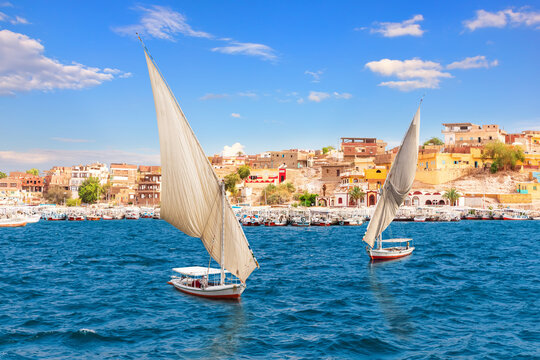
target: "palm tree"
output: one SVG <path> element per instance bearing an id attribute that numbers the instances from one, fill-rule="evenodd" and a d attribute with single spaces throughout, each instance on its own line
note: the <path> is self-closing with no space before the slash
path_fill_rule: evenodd
<path id="1" fill-rule="evenodd" d="M 358 186 L 354 186 L 353 188 L 349 190 L 349 195 L 353 201 L 355 201 L 358 207 L 361 201 L 363 201 L 365 194 Z"/>
<path id="2" fill-rule="evenodd" d="M 453 205 L 454 205 L 461 196 L 456 189 L 452 187 L 443 194 L 442 197 L 448 200 L 449 200 L 450 204 Z"/>

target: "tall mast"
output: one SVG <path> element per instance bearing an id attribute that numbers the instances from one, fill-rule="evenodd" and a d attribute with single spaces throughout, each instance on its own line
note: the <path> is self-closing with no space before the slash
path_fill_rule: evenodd
<path id="1" fill-rule="evenodd" d="M 225 237 L 224 233 L 225 231 L 224 226 L 225 216 L 224 218 L 225 210 L 225 195 L 226 197 L 225 188 L 225 184 L 223 180 L 221 183 L 222 206 L 222 219 L 221 240 L 221 254 L 220 258 L 221 270 L 221 282 L 220 280 L 221 285 L 224 285 L 225 278 L 224 267 L 224 259 L 225 255 L 224 248 L 224 237 Z"/>

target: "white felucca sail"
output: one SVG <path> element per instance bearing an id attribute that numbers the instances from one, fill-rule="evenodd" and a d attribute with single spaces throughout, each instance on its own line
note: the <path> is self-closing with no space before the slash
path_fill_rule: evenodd
<path id="1" fill-rule="evenodd" d="M 220 182 L 173 94 L 146 48 L 144 50 L 153 92 L 159 131 L 162 177 L 161 205 L 160 216 L 165 220 L 189 236 L 200 238 L 209 254 L 224 268 L 237 277 L 244 283 L 251 273 L 258 265 L 242 229 L 228 201 L 222 191 Z M 222 253 L 221 244 L 222 229 L 224 237 L 224 248 Z"/>
<path id="2" fill-rule="evenodd" d="M 382 194 L 378 201 L 373 215 L 370 220 L 365 234 L 363 240 L 372 248 L 374 247 L 375 239 L 380 236 L 393 220 L 398 209 L 411 189 L 415 178 L 417 164 L 418 154 L 420 119 L 420 105 L 417 111 L 402 142 L 399 150 L 388 174 L 382 190 Z"/>

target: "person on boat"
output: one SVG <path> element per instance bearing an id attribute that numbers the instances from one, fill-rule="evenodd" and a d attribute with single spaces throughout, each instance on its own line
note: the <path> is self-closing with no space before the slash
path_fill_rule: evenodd
<path id="1" fill-rule="evenodd" d="M 207 275 L 203 275 L 200 282 L 202 290 L 203 289 L 205 289 L 208 285 L 208 280 L 206 276 Z"/>

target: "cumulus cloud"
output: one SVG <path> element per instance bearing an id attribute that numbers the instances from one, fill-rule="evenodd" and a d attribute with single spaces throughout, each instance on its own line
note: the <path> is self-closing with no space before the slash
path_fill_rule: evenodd
<path id="1" fill-rule="evenodd" d="M 77 63 L 66 65 L 43 55 L 45 48 L 39 41 L 22 34 L 12 32 L 8 30 L 0 30 L 0 95 L 12 95 L 18 92 L 37 90 L 47 91 L 55 89 L 80 89 L 97 85 L 115 78 L 115 74 L 94 67 L 90 67 Z M 118 69 L 118 74 L 123 74 Z"/>
<path id="2" fill-rule="evenodd" d="M 379 86 L 385 86 L 397 89 L 403 91 L 409 91 L 420 88 L 438 88 L 441 78 L 449 78 L 453 77 L 450 73 L 442 71 L 443 67 L 439 63 L 431 61 L 424 61 L 417 58 L 402 61 L 398 60 L 383 59 L 378 61 L 373 61 L 366 64 L 365 67 L 374 72 L 384 76 L 394 76 L 401 80 L 395 81 L 380 82 Z"/>
<path id="3" fill-rule="evenodd" d="M 156 38 L 174 41 L 174 36 L 180 34 L 191 37 L 210 38 L 214 38 L 211 34 L 201 31 L 196 31 L 188 24 L 185 16 L 165 6 L 154 5 L 149 7 L 137 6 L 134 9 L 142 13 L 139 24 L 115 27 L 112 30 L 121 35 L 136 36 L 135 33 L 139 33 Z"/>
<path id="4" fill-rule="evenodd" d="M 324 92 L 310 91 L 308 98 L 308 100 L 315 102 L 320 102 L 326 99 L 330 98 L 331 95 L 328 93 Z"/>
<path id="5" fill-rule="evenodd" d="M 265 60 L 270 60 L 272 61 L 277 59 L 277 55 L 275 54 L 275 50 L 268 46 L 263 44 L 251 43 L 243 43 L 235 41 L 231 41 L 228 46 L 216 47 L 211 49 L 212 51 L 217 52 L 234 55 L 243 55 L 259 57 Z"/>
<path id="6" fill-rule="evenodd" d="M 488 68 L 493 67 L 498 65 L 498 60 L 488 61 L 485 56 L 478 55 L 480 56 L 468 57 L 463 60 L 454 62 L 446 66 L 447 69 L 465 69 L 484 68 Z"/>
<path id="7" fill-rule="evenodd" d="M 231 113 L 231 114 L 230 116 L 234 118 L 241 118 L 241 115 L 238 113 Z"/>
<path id="8" fill-rule="evenodd" d="M 463 21 L 463 23 L 466 28 L 471 31 L 481 28 L 493 27 L 500 28 L 506 27 L 507 25 L 514 26 L 533 26 L 539 29 L 540 27 L 540 12 L 534 11 L 523 11 L 521 10 L 515 11 L 509 8 L 507 9 L 495 12 L 490 12 L 482 9 L 476 11 L 476 17 L 472 19 Z"/>
<path id="9" fill-rule="evenodd" d="M 402 22 L 384 22 L 376 23 L 377 27 L 370 30 L 371 33 L 379 33 L 386 37 L 410 36 L 414 36 L 418 37 L 422 36 L 424 32 L 418 23 L 424 20 L 423 16 L 419 14 L 414 16 L 410 19 L 406 20 Z"/>
<path id="10" fill-rule="evenodd" d="M 320 80 L 320 78 L 323 73 L 322 69 L 314 72 L 306 70 L 304 74 L 308 75 L 312 77 L 312 82 L 319 82 Z"/>
<path id="11" fill-rule="evenodd" d="M 230 146 L 225 145 L 223 149 L 220 154 L 223 156 L 235 156 L 239 154 L 245 154 L 244 148 L 246 147 L 238 142 Z"/>

